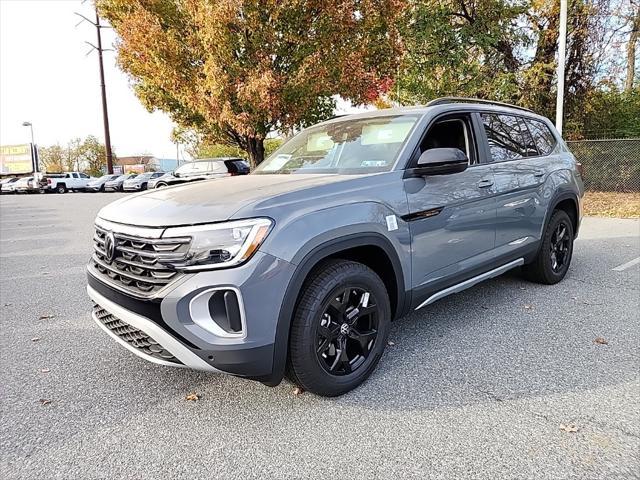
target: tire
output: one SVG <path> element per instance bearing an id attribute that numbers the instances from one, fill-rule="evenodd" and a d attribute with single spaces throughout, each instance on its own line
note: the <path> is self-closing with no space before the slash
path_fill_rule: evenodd
<path id="1" fill-rule="evenodd" d="M 104 184 L 100 186 L 99 192 L 103 193 L 105 192 L 105 188 Z"/>
<path id="2" fill-rule="evenodd" d="M 155 189 L 167 187 L 169 185 L 163 182 L 160 182 L 156 184 Z"/>
<path id="3" fill-rule="evenodd" d="M 143 183 L 141 186 L 141 190 L 140 188 L 141 191 L 147 190 L 148 186 L 148 184 L 147 183 Z"/>
<path id="4" fill-rule="evenodd" d="M 390 328 L 391 312 L 389 298 L 384 284 L 378 275 L 366 265 L 346 260 L 333 260 L 322 265 L 305 283 L 291 324 L 287 373 L 289 378 L 304 389 L 322 396 L 339 396 L 357 387 L 369 377 L 383 354 Z"/>
<path id="5" fill-rule="evenodd" d="M 573 222 L 567 213 L 562 210 L 555 210 L 552 215 L 545 230 L 538 253 L 530 264 L 523 266 L 523 273 L 528 280 L 539 283 L 549 285 L 558 283 L 564 278 L 570 265 L 573 251 L 574 235 Z"/>
<path id="6" fill-rule="evenodd" d="M 56 192 L 60 194 L 63 194 L 67 192 L 67 190 L 66 185 L 62 184 L 56 186 Z"/>

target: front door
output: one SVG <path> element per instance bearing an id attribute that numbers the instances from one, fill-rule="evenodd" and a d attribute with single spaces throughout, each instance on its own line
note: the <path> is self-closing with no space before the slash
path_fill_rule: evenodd
<path id="1" fill-rule="evenodd" d="M 495 225 L 496 211 L 494 181 L 491 166 L 482 162 L 477 143 L 477 120 L 473 119 L 471 114 L 455 114 L 439 118 L 430 126 L 420 146 L 420 153 L 430 148 L 458 148 L 465 151 L 470 161 L 470 166 L 463 172 L 454 174 L 405 179 L 404 187 L 407 195 L 409 210 L 408 220 L 412 238 L 412 285 L 415 293 L 414 302 L 435 291 L 470 276 L 489 261 L 495 242 Z"/>

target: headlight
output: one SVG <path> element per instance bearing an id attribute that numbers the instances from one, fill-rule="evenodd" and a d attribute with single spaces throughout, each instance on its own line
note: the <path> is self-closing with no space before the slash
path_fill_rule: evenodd
<path id="1" fill-rule="evenodd" d="M 273 222 L 266 218 L 256 218 L 215 224 L 170 228 L 166 230 L 162 237 L 164 239 L 175 237 L 191 237 L 189 250 L 185 257 L 179 261 L 169 260 L 165 261 L 159 260 L 164 264 L 179 270 L 194 271 L 228 267 L 238 265 L 249 259 L 261 245 L 269 232 Z"/>

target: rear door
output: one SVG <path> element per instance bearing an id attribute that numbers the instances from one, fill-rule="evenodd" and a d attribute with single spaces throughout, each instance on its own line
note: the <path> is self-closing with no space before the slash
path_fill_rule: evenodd
<path id="1" fill-rule="evenodd" d="M 544 216 L 544 203 L 540 199 L 540 188 L 544 181 L 545 169 L 534 160 L 539 154 L 522 117 L 516 115 L 492 112 L 480 113 L 487 149 L 491 160 L 497 196 L 496 243 L 496 255 L 507 254 L 512 251 L 520 249 L 536 242 L 539 236 Z"/>
<path id="2" fill-rule="evenodd" d="M 466 171 L 454 174 L 403 179 L 410 213 L 403 219 L 408 220 L 412 238 L 412 281 L 416 302 L 436 290 L 470 276 L 489 261 L 495 242 L 495 224 L 496 210 L 492 166 L 484 163 L 478 147 L 478 122 L 471 113 L 458 113 L 439 117 L 429 126 L 417 152 L 413 156 L 410 166 L 414 166 L 421 153 L 430 148 L 459 148 L 467 154 L 471 164 Z"/>

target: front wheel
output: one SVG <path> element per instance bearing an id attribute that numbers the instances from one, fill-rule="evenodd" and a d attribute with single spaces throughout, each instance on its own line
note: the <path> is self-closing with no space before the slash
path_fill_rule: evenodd
<path id="1" fill-rule="evenodd" d="M 158 182 L 160 183 L 157 183 L 155 187 L 156 189 L 161 188 L 167 187 L 169 185 L 163 182 Z"/>
<path id="2" fill-rule="evenodd" d="M 306 283 L 292 321 L 289 350 L 288 373 L 291 380 L 310 392 L 325 396 L 339 396 L 355 388 L 367 379 L 375 368 L 385 348 L 390 326 L 391 314 L 389 298 L 384 284 L 378 275 L 364 264 L 343 260 L 336 260 L 323 265 Z"/>
<path id="3" fill-rule="evenodd" d="M 523 267 L 523 272 L 529 280 L 544 284 L 554 284 L 560 282 L 565 276 L 569 268 L 572 256 L 574 239 L 574 233 L 573 224 L 568 214 L 562 210 L 556 210 L 552 215 L 546 228 L 543 236 L 538 254 L 531 263 Z"/>

